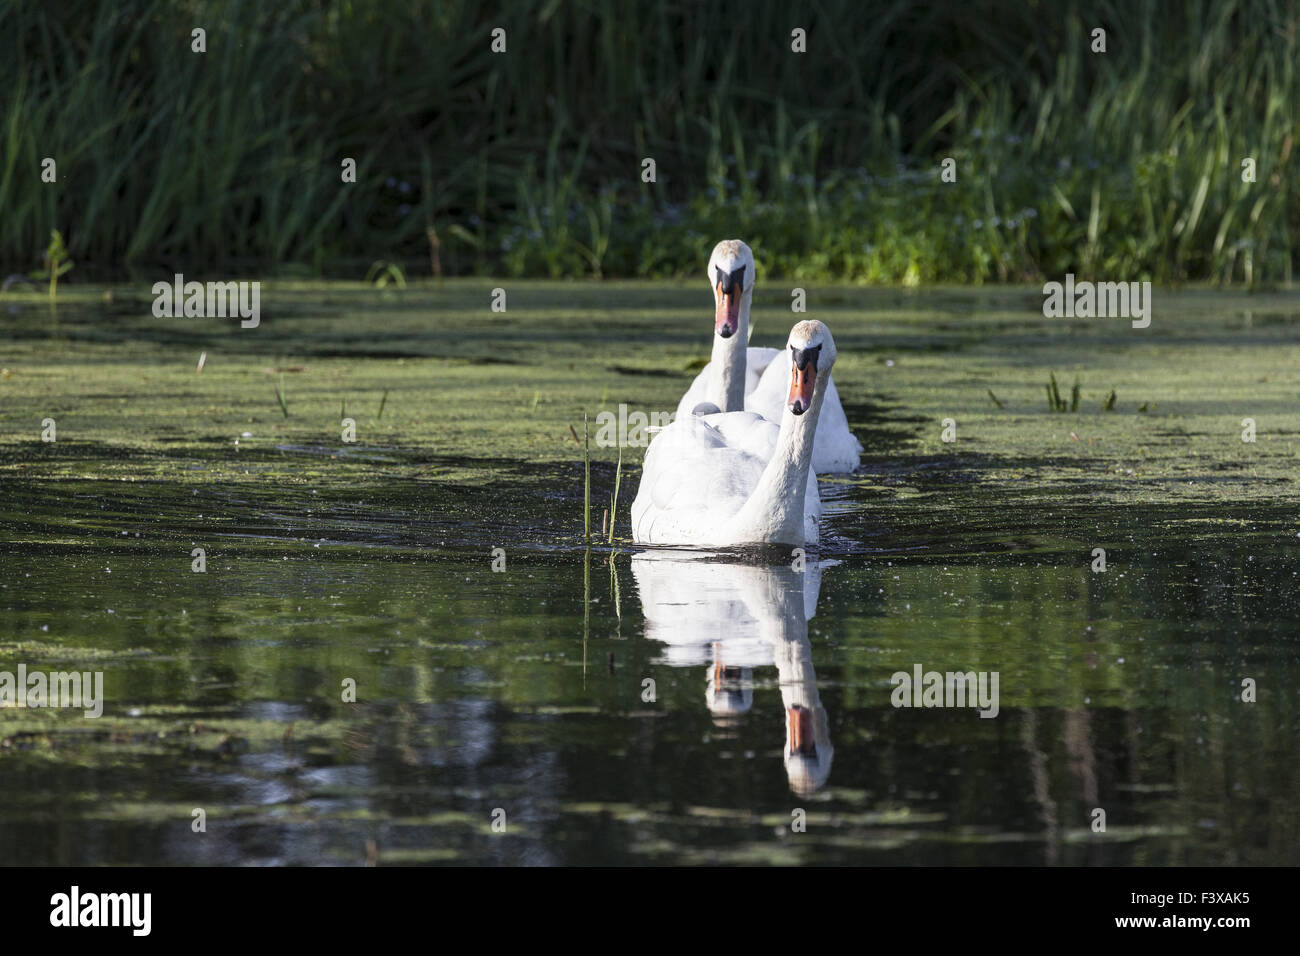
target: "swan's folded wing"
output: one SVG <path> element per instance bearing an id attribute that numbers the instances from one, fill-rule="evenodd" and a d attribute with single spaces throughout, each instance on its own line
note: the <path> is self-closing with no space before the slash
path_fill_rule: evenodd
<path id="1" fill-rule="evenodd" d="M 750 411 L 715 414 L 704 416 L 704 421 L 722 435 L 727 445 L 752 455 L 764 462 L 769 461 L 774 452 L 779 434 L 779 425 L 759 414 Z"/>
<path id="2" fill-rule="evenodd" d="M 828 440 L 833 439 L 831 451 L 850 465 L 846 470 L 854 470 L 858 465 L 863 446 L 851 430 L 834 381 L 833 376 L 829 382 L 818 427 L 818 439 L 824 434 Z"/>
<path id="3" fill-rule="evenodd" d="M 704 416 L 703 421 L 716 429 L 726 440 L 729 446 L 742 450 L 765 464 L 772 458 L 780 432 L 780 425 L 762 416 L 749 411 Z M 809 469 L 805 497 L 806 535 L 809 542 L 817 542 L 822 508 L 815 470 Z"/>
<path id="4" fill-rule="evenodd" d="M 726 415 L 687 416 L 675 421 L 653 438 L 645 456 L 641 482 L 631 513 L 635 540 L 649 543 L 707 539 L 707 532 L 719 527 L 742 507 L 760 478 L 765 462 L 728 442 L 723 433 L 707 422 Z"/>

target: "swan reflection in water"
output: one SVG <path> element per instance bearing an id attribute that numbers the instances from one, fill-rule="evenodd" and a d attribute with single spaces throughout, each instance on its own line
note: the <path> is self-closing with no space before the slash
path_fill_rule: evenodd
<path id="1" fill-rule="evenodd" d="M 631 563 L 646 620 L 645 635 L 664 644 L 663 662 L 675 667 L 707 666 L 705 701 L 718 723 L 737 720 L 753 706 L 753 669 L 775 665 L 786 717 L 785 766 L 791 788 L 799 795 L 811 794 L 826 784 L 833 757 L 826 712 L 818 696 L 807 623 L 815 614 L 823 565 L 810 558 L 803 572 L 786 565 L 773 566 L 718 562 L 659 552 L 646 552 L 633 556 Z"/>

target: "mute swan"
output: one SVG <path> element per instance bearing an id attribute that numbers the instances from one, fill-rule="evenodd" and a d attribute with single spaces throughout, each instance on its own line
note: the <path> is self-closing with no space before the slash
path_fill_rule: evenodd
<path id="1" fill-rule="evenodd" d="M 756 275 L 751 248 L 741 240 L 724 240 L 715 246 L 706 271 L 715 296 L 715 329 L 711 361 L 704 367 L 680 401 L 677 410 L 678 419 L 692 413 L 701 403 L 710 403 L 722 411 L 752 411 L 774 422 L 779 421 L 791 372 L 789 351 L 767 348 L 749 348 L 749 315 Z M 828 379 L 828 389 L 814 445 L 812 467 L 815 473 L 846 473 L 858 468 L 862 446 L 850 429 L 833 381 Z"/>
<path id="2" fill-rule="evenodd" d="M 801 796 L 820 790 L 829 776 L 834 750 L 830 740 L 828 719 L 818 693 L 807 624 L 816 611 L 823 564 L 810 559 L 801 573 L 785 565 L 767 566 L 684 559 L 680 554 L 650 551 L 633 556 L 631 565 L 645 617 L 645 637 L 664 643 L 663 663 L 678 667 L 707 666 L 705 701 L 716 722 L 729 725 L 753 708 L 754 669 L 776 665 L 786 725 L 783 756 L 790 787 Z"/>
<path id="3" fill-rule="evenodd" d="M 718 412 L 680 416 L 654 436 L 646 453 L 640 485 L 630 511 L 633 537 L 637 543 L 718 547 L 776 544 L 796 547 L 818 544 L 821 505 L 811 464 L 814 437 L 837 353 L 829 330 L 820 321 L 808 320 L 794 325 L 787 344 L 792 357 L 788 401 L 778 426 L 752 412 Z"/>

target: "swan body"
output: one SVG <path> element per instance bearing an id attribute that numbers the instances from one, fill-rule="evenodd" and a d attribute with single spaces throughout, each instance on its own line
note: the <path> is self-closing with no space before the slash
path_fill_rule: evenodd
<path id="1" fill-rule="evenodd" d="M 695 544 L 714 547 L 766 543 L 766 529 L 737 520 L 775 454 L 780 434 L 779 426 L 750 411 L 681 416 L 655 436 L 646 452 L 641 484 L 631 509 L 634 541 L 651 544 Z M 790 528 L 785 542 L 794 546 L 818 543 L 821 506 L 815 474 L 808 468 L 804 480 L 797 532 Z"/>
<path id="2" fill-rule="evenodd" d="M 682 414 L 655 436 L 646 452 L 640 485 L 631 509 L 632 534 L 637 543 L 714 547 L 778 544 L 794 547 L 818 544 L 821 505 L 811 464 L 813 441 L 836 355 L 828 328 L 818 321 L 804 321 L 794 327 L 787 342 L 792 356 L 789 398 L 778 425 L 750 411 Z M 702 413 L 711 403 L 700 403 Z"/>
<path id="3" fill-rule="evenodd" d="M 834 382 L 830 379 L 814 443 L 812 470 L 818 474 L 850 473 L 859 468 L 863 446 L 851 431 Z M 791 376 L 790 353 L 770 348 L 748 347 L 745 351 L 744 410 L 756 413 L 774 422 L 780 420 L 785 388 Z M 697 404 L 709 400 L 710 380 L 714 373 L 711 361 L 702 370 L 679 402 L 677 416 L 688 415 Z"/>
<path id="4" fill-rule="evenodd" d="M 787 350 L 748 347 L 750 310 L 755 279 L 755 268 L 751 249 L 741 240 L 724 240 L 714 248 L 707 270 L 715 297 L 715 330 L 711 360 L 697 376 L 678 404 L 677 417 L 690 414 L 702 402 L 712 402 L 723 412 L 750 411 L 776 422 L 780 420 L 786 384 L 791 376 L 790 356 Z M 848 473 L 858 468 L 862 446 L 850 430 L 838 393 L 828 374 L 826 397 L 814 444 L 812 467 L 815 473 Z"/>

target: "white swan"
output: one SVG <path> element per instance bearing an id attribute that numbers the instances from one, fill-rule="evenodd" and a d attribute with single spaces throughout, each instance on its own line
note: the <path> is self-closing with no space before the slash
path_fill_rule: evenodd
<path id="1" fill-rule="evenodd" d="M 818 544 L 821 505 L 811 464 L 813 441 L 836 355 L 834 342 L 824 323 L 810 319 L 794 325 L 787 342 L 792 359 L 788 401 L 777 425 L 752 412 L 719 412 L 681 415 L 655 436 L 646 452 L 641 481 L 630 512 L 634 542 L 638 543 L 714 547 L 778 544 L 795 547 Z"/>
<path id="2" fill-rule="evenodd" d="M 785 768 L 791 788 L 801 795 L 814 792 L 826 784 L 833 757 L 827 715 L 818 693 L 807 624 L 816 611 L 823 565 L 810 559 L 801 573 L 786 565 L 768 566 L 685 559 L 679 554 L 650 551 L 633 556 L 631 564 L 645 618 L 645 637 L 664 643 L 662 662 L 677 667 L 708 666 L 705 698 L 716 723 L 725 725 L 739 719 L 753 708 L 754 669 L 776 665 L 786 723 Z"/>
<path id="3" fill-rule="evenodd" d="M 711 361 L 704 367 L 680 401 L 676 412 L 679 418 L 690 414 L 703 403 L 715 404 L 720 411 L 752 411 L 774 422 L 779 421 L 791 372 L 789 351 L 768 348 L 749 348 L 749 314 L 756 277 L 752 251 L 742 240 L 724 240 L 715 246 L 706 271 L 715 296 L 715 328 Z M 817 474 L 852 472 L 859 466 L 862 445 L 852 433 L 833 381 L 828 379 L 827 393 L 814 444 L 812 467 Z"/>

